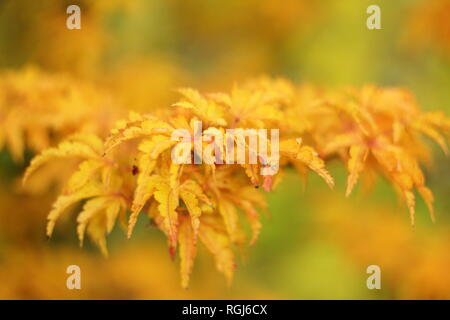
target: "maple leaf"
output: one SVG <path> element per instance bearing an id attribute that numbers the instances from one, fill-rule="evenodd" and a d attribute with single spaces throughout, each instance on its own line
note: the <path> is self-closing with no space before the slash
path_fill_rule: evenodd
<path id="1" fill-rule="evenodd" d="M 201 218 L 201 223 L 199 235 L 201 241 L 213 255 L 215 259 L 217 269 L 225 275 L 229 284 L 231 284 L 235 267 L 234 256 L 233 252 L 231 248 L 231 243 L 229 238 L 227 235 L 223 225 L 217 217 L 209 215 Z"/>
<path id="2" fill-rule="evenodd" d="M 359 175 L 364 169 L 364 164 L 368 155 L 369 148 L 359 145 L 351 145 L 349 152 L 348 169 L 349 173 L 347 181 L 347 185 L 346 196 L 349 196 L 352 190 L 358 179 Z"/>
<path id="3" fill-rule="evenodd" d="M 85 134 L 77 134 L 62 142 L 57 147 L 48 149 L 35 157 L 24 174 L 23 183 L 40 167 L 47 162 L 55 158 L 76 158 L 81 160 L 77 170 L 71 176 L 68 181 L 63 194 L 58 197 L 48 215 L 46 233 L 49 238 L 52 234 L 56 223 L 61 214 L 80 201 L 86 200 L 82 210 L 77 219 L 78 225 L 77 229 L 80 242 L 82 245 L 85 231 L 89 234 L 91 238 L 99 247 L 103 254 L 107 256 L 105 234 L 111 231 L 120 212 L 124 214 L 127 206 L 126 199 L 121 192 L 122 180 L 115 170 L 116 164 L 103 157 L 103 143 L 97 136 Z"/>
<path id="4" fill-rule="evenodd" d="M 247 127 L 254 127 L 259 128 L 270 122 L 278 123 L 282 118 L 282 113 L 279 109 L 279 105 L 278 96 L 262 90 L 250 90 L 242 89 L 237 86 L 234 86 L 230 95 L 222 93 L 210 94 L 209 96 L 215 101 L 227 107 L 227 111 L 233 116 L 233 122 L 230 126 L 234 127 L 239 123 L 240 126 Z"/>
<path id="5" fill-rule="evenodd" d="M 192 110 L 198 117 L 204 121 L 213 125 L 225 126 L 227 122 L 224 118 L 224 110 L 217 104 L 213 101 L 208 99 L 203 96 L 196 90 L 188 88 L 183 89 L 179 89 L 179 92 L 187 99 L 173 104 L 174 107 L 178 107 Z"/>
<path id="6" fill-rule="evenodd" d="M 51 237 L 56 221 L 63 212 L 70 206 L 76 203 L 81 200 L 101 195 L 102 191 L 101 187 L 97 184 L 93 183 L 89 183 L 75 192 L 71 194 L 67 195 L 61 195 L 55 202 L 52 209 L 48 215 L 47 220 L 48 220 L 47 224 L 46 233 L 48 237 Z"/>
<path id="7" fill-rule="evenodd" d="M 119 213 L 121 205 L 120 202 L 114 203 L 112 206 L 110 202 L 117 201 L 117 200 L 113 198 L 100 196 L 89 200 L 85 203 L 82 210 L 78 216 L 77 219 L 78 224 L 77 229 L 78 237 L 79 235 L 80 246 L 82 246 L 84 238 L 84 235 L 86 228 L 101 211 L 108 209 L 108 213 L 107 217 L 109 221 L 101 224 L 96 228 L 101 228 L 106 230 L 111 231 L 115 219 Z M 103 254 L 107 255 L 106 243 L 99 242 Z"/>
<path id="8" fill-rule="evenodd" d="M 194 237 L 194 243 L 197 239 L 198 232 L 200 225 L 200 217 L 202 213 L 202 210 L 199 203 L 199 200 L 202 200 L 206 203 L 210 203 L 209 199 L 204 194 L 201 188 L 195 181 L 191 180 L 187 180 L 180 186 L 180 196 L 182 200 L 186 206 L 190 215 Z"/>
<path id="9" fill-rule="evenodd" d="M 449 121 L 442 113 L 422 113 L 411 94 L 405 90 L 393 88 L 382 89 L 371 86 L 366 86 L 359 89 L 350 89 L 347 96 L 340 96 L 329 104 L 330 108 L 336 111 L 336 119 L 340 121 L 340 125 L 333 125 L 325 124 L 330 138 L 323 148 L 323 152 L 327 157 L 336 152 L 346 161 L 349 174 L 347 181 L 347 197 L 351 193 L 361 173 L 371 167 L 389 179 L 402 196 L 409 210 L 412 225 L 415 219 L 415 201 L 414 188 L 420 193 L 426 202 L 433 220 L 434 220 L 432 191 L 425 186 L 424 177 L 419 165 L 418 150 L 423 150 L 422 145 L 418 138 L 421 134 L 427 136 L 439 144 L 443 151 L 447 153 L 447 146 L 444 138 L 440 132 L 448 132 L 448 125 Z"/>
<path id="10" fill-rule="evenodd" d="M 170 135 L 173 129 L 167 122 L 161 121 L 149 115 L 142 116 L 134 112 L 130 112 L 128 121 L 118 121 L 112 130 L 110 135 L 105 142 L 105 153 L 109 153 L 112 149 L 125 141 L 153 135 L 154 134 L 164 134 L 170 137 Z"/>
<path id="11" fill-rule="evenodd" d="M 30 175 L 37 169 L 42 165 L 53 158 L 75 157 L 87 159 L 101 159 L 99 155 L 97 150 L 95 150 L 96 144 L 86 144 L 85 142 L 77 141 L 79 136 L 73 136 L 71 140 L 69 137 L 68 141 L 64 141 L 57 147 L 44 150 L 42 153 L 34 158 L 33 159 L 25 172 L 23 180 L 25 183 Z M 92 168 L 91 163 L 85 164 L 83 169 L 88 170 Z M 96 139 L 92 137 L 88 139 Z"/>
<path id="12" fill-rule="evenodd" d="M 322 177 L 329 186 L 332 187 L 334 186 L 334 180 L 326 169 L 324 160 L 320 158 L 318 153 L 311 147 L 302 145 L 302 139 L 299 138 L 295 139 L 287 139 L 280 142 L 280 154 L 285 156 L 291 161 L 303 164 L 305 165 Z"/>
<path id="13" fill-rule="evenodd" d="M 373 183 L 377 174 L 386 177 L 405 201 L 413 224 L 415 217 L 415 192 L 419 193 L 426 202 L 433 219 L 433 194 L 426 185 L 420 162 L 430 157 L 430 150 L 421 142 L 422 137 L 432 138 L 447 154 L 445 135 L 450 134 L 450 120 L 440 112 L 422 112 L 409 91 L 397 88 L 379 88 L 375 86 L 352 88 L 325 89 L 306 84 L 296 85 L 284 79 L 261 78 L 239 86 L 235 85 L 229 93 L 204 94 L 194 89 L 180 89 L 182 99 L 169 109 L 143 115 L 131 111 L 126 120 L 118 121 L 104 142 L 94 135 L 80 134 L 68 137 L 56 147 L 47 149 L 33 159 L 24 175 L 24 182 L 47 162 L 56 158 L 75 159 L 79 162 L 53 206 L 48 218 L 47 233 L 50 237 L 60 215 L 77 203 L 82 203 L 83 207 L 77 219 L 77 231 L 81 245 L 87 233 L 103 254 L 107 255 L 106 236 L 113 228 L 118 218 L 126 226 L 126 213 L 129 209 L 127 237 L 131 237 L 140 213 L 144 212 L 167 238 L 171 257 L 179 253 L 181 284 L 186 289 L 193 267 L 198 243 L 205 246 L 213 254 L 217 269 L 231 282 L 235 267 L 233 246 L 241 248 L 246 242 L 246 235 L 242 228 L 242 222 L 247 220 L 251 230 L 250 246 L 255 243 L 262 229 L 260 214 L 268 210 L 263 191 L 271 192 L 282 178 L 283 168 L 292 165 L 304 178 L 310 170 L 319 175 L 332 188 L 335 181 L 326 168 L 326 161 L 337 158 L 346 165 L 348 171 L 346 195 L 350 195 L 360 178 Z M 6 136 L 0 132 L 0 145 L 6 138 L 13 153 L 19 154 L 24 147 L 21 135 L 24 129 L 17 114 L 11 113 Z M 265 153 L 250 143 L 250 139 L 260 138 L 256 131 L 260 129 L 279 129 L 280 135 L 279 156 L 271 153 L 278 148 L 269 144 Z M 257 159 L 256 163 L 241 162 L 226 164 L 226 151 L 229 142 L 243 148 L 246 154 Z M 172 160 L 172 150 L 182 144 L 188 157 L 205 157 L 203 164 L 179 164 Z M 196 123 L 202 121 L 203 136 L 200 142 L 203 149 L 216 142 L 214 154 L 198 154 L 192 136 L 198 135 Z M 241 130 L 246 130 L 248 142 L 228 133 L 228 129 Z M 177 141 L 171 137 L 179 129 L 191 136 L 187 140 Z M 262 168 L 277 167 L 273 174 L 263 175 Z M 216 141 L 216 134 L 224 136 L 223 141 Z M 257 146 L 268 142 L 261 138 Z M 137 138 L 138 143 L 126 143 Z"/>
<path id="14" fill-rule="evenodd" d="M 192 224 L 189 218 L 182 215 L 180 219 L 179 235 L 178 239 L 179 245 L 180 258 L 180 262 L 181 284 L 184 289 L 188 287 L 190 275 L 193 267 L 196 254 L 196 237 L 192 228 Z"/>
<path id="15" fill-rule="evenodd" d="M 170 187 L 169 183 L 164 182 L 156 184 L 156 190 L 154 193 L 155 200 L 159 202 L 159 211 L 164 220 L 165 227 L 168 233 L 169 241 L 169 245 L 175 249 L 177 241 L 178 217 L 177 209 L 179 202 L 178 193 L 179 191 Z"/>
<path id="16" fill-rule="evenodd" d="M 6 146 L 15 161 L 22 162 L 24 151 L 29 150 L 36 152 L 40 152 L 69 135 L 78 132 L 99 134 L 103 133 L 104 127 L 102 121 L 98 121 L 106 111 L 110 120 L 122 115 L 116 105 L 104 102 L 109 101 L 109 95 L 85 81 L 81 82 L 63 74 L 52 74 L 44 72 L 36 68 L 28 67 L 21 70 L 4 72 L 0 74 L 0 127 L 0 149 Z"/>
<path id="17" fill-rule="evenodd" d="M 228 233 L 230 237 L 231 241 L 235 242 L 237 238 L 238 215 L 236 209 L 236 207 L 230 202 L 222 197 L 218 199 L 218 208 L 219 212 L 222 217 Z"/>
<path id="18" fill-rule="evenodd" d="M 138 215 L 141 210 L 150 197 L 153 195 L 157 184 L 162 183 L 163 178 L 158 175 L 151 175 L 157 164 L 156 160 L 160 154 L 171 147 L 175 143 L 165 136 L 157 135 L 148 140 L 145 140 L 140 144 L 138 148 L 140 152 L 139 159 L 139 172 L 137 180 L 137 184 L 132 205 L 132 212 L 129 219 L 128 234 L 128 238 L 130 237 L 137 220 Z"/>

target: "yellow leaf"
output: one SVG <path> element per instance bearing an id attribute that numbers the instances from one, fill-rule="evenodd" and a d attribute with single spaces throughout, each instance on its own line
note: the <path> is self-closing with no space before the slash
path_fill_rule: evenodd
<path id="1" fill-rule="evenodd" d="M 30 175 L 38 168 L 45 163 L 53 158 L 58 157 L 79 157 L 85 159 L 94 159 L 99 158 L 99 155 L 90 147 L 84 143 L 78 142 L 65 141 L 58 145 L 58 147 L 54 148 L 47 149 L 37 156 L 32 160 L 29 166 L 26 170 L 23 179 L 23 183 L 25 183 Z"/>
<path id="2" fill-rule="evenodd" d="M 192 227 L 194 234 L 194 238 L 196 241 L 197 237 L 200 224 L 200 217 L 202 212 L 197 198 L 195 194 L 181 187 L 180 192 L 180 196 L 187 208 L 191 218 L 192 223 Z"/>
<path id="3" fill-rule="evenodd" d="M 130 238 L 132 231 L 137 220 L 138 215 L 144 206 L 147 201 L 152 195 L 155 188 L 155 179 L 157 178 L 152 178 L 151 173 L 156 165 L 156 161 L 151 159 L 149 155 L 145 154 L 141 154 L 139 158 L 139 165 L 138 163 L 139 172 L 131 210 L 132 212 L 129 219 L 127 237 Z"/>
<path id="4" fill-rule="evenodd" d="M 97 184 L 93 183 L 89 183 L 83 187 L 83 188 L 72 194 L 59 196 L 53 205 L 53 207 L 47 218 L 48 221 L 46 234 L 49 238 L 51 236 L 57 219 L 58 219 L 62 212 L 66 210 L 70 206 L 83 199 L 92 197 L 100 195 L 102 192 L 102 188 Z"/>
<path id="5" fill-rule="evenodd" d="M 157 175 L 150 176 L 145 174 L 145 171 L 142 171 L 138 180 L 138 184 L 135 190 L 135 193 L 131 209 L 132 212 L 129 218 L 128 226 L 127 237 L 130 238 L 140 212 L 148 200 L 153 194 L 156 189 L 157 184 L 163 183 L 163 179 L 161 176 Z"/>
<path id="6" fill-rule="evenodd" d="M 410 190 L 414 187 L 414 183 L 412 178 L 408 173 L 404 172 L 395 172 L 391 174 L 391 176 L 395 183 L 403 190 Z"/>
<path id="7" fill-rule="evenodd" d="M 181 187 L 182 190 L 190 192 L 194 194 L 197 198 L 210 206 L 212 206 L 211 200 L 207 197 L 203 191 L 202 187 L 195 181 L 190 179 L 184 181 Z"/>
<path id="8" fill-rule="evenodd" d="M 227 231 L 231 239 L 234 243 L 237 239 L 238 235 L 238 229 L 237 231 L 238 225 L 238 215 L 236 209 L 236 208 L 232 203 L 227 200 L 223 198 L 219 198 L 218 208 L 219 212 L 222 217 Z"/>
<path id="9" fill-rule="evenodd" d="M 106 244 L 106 240 L 105 236 L 106 230 L 106 219 L 105 215 L 97 215 L 92 218 L 87 228 L 87 232 L 92 241 L 99 247 L 102 253 L 105 257 L 108 256 L 108 252 Z"/>
<path id="10" fill-rule="evenodd" d="M 96 197 L 96 198 L 88 200 L 83 207 L 81 212 L 77 218 L 78 225 L 77 227 L 77 231 L 81 247 L 83 244 L 85 230 L 88 224 L 93 217 L 102 210 L 106 208 L 110 199 L 107 197 Z"/>
<path id="11" fill-rule="evenodd" d="M 229 285 L 231 284 L 235 267 L 234 259 L 234 255 L 232 250 L 230 241 L 226 233 L 220 220 L 213 216 L 202 216 L 199 234 L 200 240 L 213 255 L 215 259 L 217 269 L 224 274 Z"/>
<path id="12" fill-rule="evenodd" d="M 243 210 L 247 217 L 251 227 L 252 231 L 252 237 L 250 241 L 250 245 L 253 245 L 256 241 L 259 235 L 262 228 L 262 225 L 259 218 L 259 214 L 250 201 L 246 200 L 238 200 L 237 202 L 239 207 Z"/>
<path id="13" fill-rule="evenodd" d="M 170 137 L 169 137 L 162 135 L 156 135 L 151 138 L 152 139 L 147 139 L 142 142 L 139 146 L 138 148 L 141 152 L 146 154 L 152 159 L 157 159 L 161 153 L 165 151 L 175 144 L 177 142 L 175 141 L 171 141 Z"/>
<path id="14" fill-rule="evenodd" d="M 259 170 L 258 165 L 248 164 L 241 164 L 241 165 L 245 170 L 246 175 L 247 175 L 250 180 L 251 184 L 255 186 L 259 186 L 260 185 L 259 176 Z"/>
<path id="15" fill-rule="evenodd" d="M 217 104 L 213 101 L 209 100 L 204 97 L 196 90 L 188 88 L 180 89 L 179 88 L 179 92 L 183 95 L 186 100 L 175 103 L 173 106 L 192 110 L 194 114 L 204 121 L 208 122 L 214 125 L 225 126 L 227 123 L 224 117 L 224 112 L 222 108 Z"/>
<path id="16" fill-rule="evenodd" d="M 327 155 L 349 147 L 360 143 L 360 138 L 352 132 L 351 133 L 339 134 L 335 136 L 330 140 L 332 141 L 327 141 L 324 148 L 324 153 L 327 154 Z"/>
<path id="17" fill-rule="evenodd" d="M 405 198 L 405 201 L 409 210 L 410 216 L 411 225 L 414 226 L 415 224 L 415 197 L 413 192 L 411 191 L 403 190 L 403 194 Z"/>
<path id="18" fill-rule="evenodd" d="M 181 284 L 184 289 L 188 287 L 190 275 L 193 267 L 196 254 L 196 243 L 194 233 L 192 229 L 190 219 L 187 217 L 181 217 L 180 220 L 179 234 L 178 238 L 179 246 L 180 262 Z"/>
<path id="19" fill-rule="evenodd" d="M 67 187 L 67 192 L 72 193 L 84 186 L 92 177 L 104 164 L 103 162 L 93 159 L 91 160 L 86 160 L 80 163 L 78 170 L 74 173 L 73 173 L 68 182 Z"/>
<path id="20" fill-rule="evenodd" d="M 142 119 L 137 120 L 132 116 L 129 122 L 121 122 L 112 130 L 110 135 L 107 139 L 105 143 L 105 153 L 107 153 L 115 147 L 123 142 L 134 139 L 157 134 L 164 134 L 170 137 L 170 135 L 173 129 L 170 125 L 165 122 L 152 117 L 148 116 Z"/>
<path id="21" fill-rule="evenodd" d="M 299 160 L 303 163 L 307 165 L 310 169 L 314 171 L 320 176 L 324 179 L 328 186 L 332 188 L 334 185 L 334 180 L 328 172 L 325 167 L 325 162 L 321 159 L 316 151 L 312 148 L 308 146 L 301 146 L 295 158 Z"/>
<path id="22" fill-rule="evenodd" d="M 399 143 L 405 131 L 405 125 L 401 122 L 397 120 L 393 122 L 393 139 L 394 143 Z"/>
<path id="23" fill-rule="evenodd" d="M 112 230 L 114 226 L 116 220 L 119 215 L 120 215 L 122 208 L 126 208 L 126 204 L 124 200 L 120 198 L 111 200 L 106 210 L 106 229 L 109 234 Z"/>
<path id="24" fill-rule="evenodd" d="M 348 161 L 348 168 L 349 174 L 347 180 L 347 185 L 346 196 L 348 197 L 351 193 L 354 187 L 357 182 L 359 175 L 364 169 L 364 164 L 368 155 L 368 148 L 364 146 L 360 145 L 355 145 L 350 147 L 349 153 L 350 157 Z"/>
<path id="25" fill-rule="evenodd" d="M 169 241 L 169 245 L 174 248 L 176 247 L 177 239 L 178 217 L 178 213 L 176 212 L 179 202 L 178 194 L 178 190 L 170 188 L 169 184 L 165 183 L 158 183 L 156 186 L 156 190 L 154 193 L 154 197 L 159 204 L 158 208 L 161 215 L 164 219 L 164 224 L 166 229 L 168 233 Z"/>
<path id="26" fill-rule="evenodd" d="M 371 149 L 372 154 L 374 155 L 378 163 L 388 172 L 392 172 L 398 170 L 399 161 L 401 157 L 400 154 L 400 150 L 398 147 L 383 143 L 380 147 Z"/>
<path id="27" fill-rule="evenodd" d="M 180 177 L 182 173 L 183 169 L 183 165 L 181 165 L 177 164 L 173 162 L 170 164 L 169 173 L 169 185 L 172 189 L 176 189 L 179 187 L 179 183 Z"/>
<path id="28" fill-rule="evenodd" d="M 415 125 L 415 129 L 421 132 L 437 143 L 447 156 L 449 152 L 447 144 L 445 139 L 437 130 L 423 122 L 420 122 Z"/>
<path id="29" fill-rule="evenodd" d="M 279 104 L 278 97 L 273 95 L 269 92 L 262 90 L 252 90 L 242 89 L 237 86 L 234 86 L 230 95 L 221 93 L 209 95 L 212 99 L 228 107 L 228 111 L 234 116 L 234 124 L 244 122 L 244 125 L 252 124 L 254 126 L 259 127 L 263 127 L 265 122 L 276 122 L 282 119 L 283 114 L 279 109 Z"/>
<path id="30" fill-rule="evenodd" d="M 334 180 L 328 172 L 325 167 L 325 162 L 321 159 L 316 151 L 312 147 L 306 146 L 302 146 L 302 138 L 296 139 L 288 139 L 280 141 L 280 153 L 295 163 L 296 161 L 300 162 L 308 167 L 315 172 L 325 180 L 329 187 L 334 187 Z"/>
<path id="31" fill-rule="evenodd" d="M 67 140 L 69 141 L 82 143 L 88 146 L 94 151 L 98 154 L 102 154 L 103 152 L 103 141 L 97 136 L 93 134 L 83 133 L 77 133 L 79 134 L 74 134 L 68 137 Z"/>

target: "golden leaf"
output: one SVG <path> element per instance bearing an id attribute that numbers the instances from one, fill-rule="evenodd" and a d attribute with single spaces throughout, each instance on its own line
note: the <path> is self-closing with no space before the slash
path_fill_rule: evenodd
<path id="1" fill-rule="evenodd" d="M 98 170 L 104 166 L 103 162 L 93 159 L 91 160 L 86 160 L 80 163 L 78 170 L 74 173 L 72 175 L 69 180 L 67 184 L 67 192 L 72 193 L 79 189 L 88 183 L 92 177 Z"/>
<path id="2" fill-rule="evenodd" d="M 82 188 L 71 194 L 59 196 L 53 205 L 53 207 L 49 214 L 47 218 L 47 229 L 46 233 L 49 238 L 51 236 L 57 219 L 58 219 L 62 212 L 66 210 L 70 206 L 83 199 L 93 197 L 102 194 L 103 189 L 99 184 L 93 183 L 88 183 Z"/>
<path id="3" fill-rule="evenodd" d="M 217 269 L 224 274 L 229 285 L 231 284 L 235 267 L 234 256 L 233 252 L 231 248 L 231 244 L 222 223 L 215 216 L 203 216 L 201 222 L 199 234 L 200 240 L 213 255 L 215 259 Z"/>
<path id="4" fill-rule="evenodd" d="M 100 156 L 89 146 L 83 143 L 75 141 L 64 141 L 55 148 L 51 148 L 44 151 L 33 159 L 25 172 L 23 179 L 23 183 L 27 183 L 26 182 L 28 178 L 35 170 L 48 161 L 53 158 L 58 157 L 78 157 L 86 159 L 92 158 L 95 159 Z"/>
<path id="5" fill-rule="evenodd" d="M 80 214 L 78 215 L 77 220 L 78 224 L 77 229 L 80 245 L 81 246 L 83 245 L 84 235 L 87 226 L 90 221 L 98 212 L 106 208 L 110 199 L 107 197 L 96 197 L 96 198 L 88 200 L 85 204 Z"/>
<path id="6" fill-rule="evenodd" d="M 136 119 L 136 117 L 132 115 L 128 122 L 119 122 L 114 129 L 111 130 L 111 135 L 107 139 L 105 143 L 105 153 L 107 153 L 115 147 L 123 142 L 134 139 L 153 135 L 158 134 L 164 134 L 170 137 L 170 135 L 173 129 L 170 125 L 163 121 L 147 116 L 144 118 L 140 118 Z"/>
<path id="7" fill-rule="evenodd" d="M 213 101 L 209 100 L 204 97 L 196 90 L 189 88 L 185 88 L 183 89 L 179 89 L 179 92 L 184 96 L 186 100 L 175 103 L 173 106 L 192 110 L 194 114 L 204 121 L 210 123 L 214 125 L 225 126 L 227 123 L 224 117 L 224 112 L 222 108 L 217 104 Z"/>
<path id="8" fill-rule="evenodd" d="M 238 217 L 236 209 L 234 205 L 230 202 L 222 197 L 222 198 L 218 199 L 218 208 L 219 212 L 222 217 L 228 233 L 230 237 L 232 242 L 234 242 L 237 240 L 238 232 L 237 227 L 238 229 Z"/>
<path id="9" fill-rule="evenodd" d="M 181 285 L 184 289 L 188 287 L 190 275 L 193 267 L 196 254 L 196 244 L 194 232 L 188 217 L 180 217 L 180 223 L 178 241 L 179 245 L 180 263 Z"/>
<path id="10" fill-rule="evenodd" d="M 325 162 L 321 159 L 316 151 L 312 147 L 306 146 L 301 146 L 301 140 L 297 139 L 297 143 L 299 144 L 299 148 L 295 157 L 298 160 L 307 165 L 310 169 L 314 171 L 325 180 L 329 187 L 334 187 L 334 180 L 328 172 L 325 167 Z"/>
<path id="11" fill-rule="evenodd" d="M 360 145 L 355 145 L 350 147 L 349 154 L 350 157 L 348 161 L 348 168 L 349 174 L 347 180 L 347 185 L 346 196 L 350 195 L 358 179 L 360 173 L 363 171 L 365 162 L 368 154 L 368 148 Z"/>
<path id="12" fill-rule="evenodd" d="M 158 208 L 161 215 L 164 219 L 164 224 L 168 233 L 169 241 L 169 245 L 175 249 L 177 241 L 178 217 L 177 209 L 179 202 L 178 193 L 179 191 L 170 187 L 168 183 L 157 183 L 156 186 L 156 190 L 154 193 L 154 198 L 159 204 Z"/>
<path id="13" fill-rule="evenodd" d="M 188 190 L 186 189 L 182 186 L 180 190 L 180 196 L 187 208 L 191 218 L 192 223 L 192 227 L 194 235 L 194 241 L 196 241 L 200 224 L 200 218 L 202 211 L 199 205 L 199 202 L 196 195 Z"/>
<path id="14" fill-rule="evenodd" d="M 105 215 L 95 215 L 91 220 L 87 228 L 87 232 L 89 236 L 96 245 L 100 248 L 101 252 L 104 256 L 108 256 L 108 252 L 106 244 L 106 240 L 105 236 L 106 230 L 106 219 Z"/>

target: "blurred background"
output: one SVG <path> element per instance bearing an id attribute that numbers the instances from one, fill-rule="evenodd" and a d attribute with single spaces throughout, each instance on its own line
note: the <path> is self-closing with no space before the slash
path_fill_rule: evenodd
<path id="1" fill-rule="evenodd" d="M 450 0 L 283 0 L 97 0 L 93 1 L 31 0 L 0 0 L 0 101 L 11 91 L 18 92 L 13 101 L 38 101 L 46 107 L 55 103 L 45 90 L 78 90 L 77 101 L 91 113 L 84 119 L 71 104 L 65 106 L 68 129 L 74 123 L 90 125 L 89 119 L 96 117 L 97 124 L 105 119 L 105 112 L 119 118 L 131 110 L 142 112 L 168 107 L 177 97 L 175 87 L 186 86 L 207 90 L 228 90 L 235 83 L 260 75 L 281 76 L 297 82 L 305 81 L 327 86 L 372 84 L 405 87 L 413 92 L 424 110 L 441 110 L 450 115 Z M 411 228 L 406 208 L 399 203 L 393 189 L 380 178 L 371 194 L 358 189 L 350 198 L 345 198 L 345 168 L 339 163 L 329 165 L 337 186 L 332 192 L 313 174 L 305 186 L 294 172 L 288 172 L 278 189 L 268 195 L 270 216 L 263 217 L 263 229 L 259 239 L 239 260 L 233 284 L 230 288 L 215 268 L 211 257 L 200 249 L 188 291 L 180 288 L 178 265 L 170 259 L 164 235 L 141 218 L 132 240 L 127 240 L 122 229 L 116 227 L 108 239 L 110 256 L 106 259 L 88 242 L 81 250 L 76 235 L 75 216 L 68 215 L 49 242 L 44 236 L 46 216 L 56 195 L 55 191 L 32 183 L 28 190 L 19 187 L 19 180 L 31 157 L 51 142 L 52 137 L 32 140 L 26 146 L 9 136 L 10 145 L 0 150 L 0 299 L 314 299 L 405 299 L 450 298 L 450 161 L 437 149 L 435 161 L 425 169 L 428 184 L 435 193 L 437 224 L 431 224 L 424 202 L 418 201 L 416 228 Z M 65 270 L 71 264 L 80 265 L 82 274 L 82 290 L 67 290 Z M 4 129 L 27 116 L 36 127 L 48 110 L 37 109 L 35 114 L 21 114 L 7 121 L 0 108 L 0 123 Z M 382 290 L 368 290 L 366 268 L 374 263 L 382 269 Z M 75 3 L 81 7 L 81 30 L 67 30 L 66 7 Z M 381 7 L 381 30 L 368 30 L 366 9 L 372 3 Z M 102 135 L 107 128 L 95 128 Z M 26 93 L 34 89 L 44 94 Z"/>

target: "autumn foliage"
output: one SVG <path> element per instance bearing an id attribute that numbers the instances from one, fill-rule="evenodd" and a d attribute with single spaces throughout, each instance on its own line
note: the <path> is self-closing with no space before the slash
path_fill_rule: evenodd
<path id="1" fill-rule="evenodd" d="M 287 167 L 294 167 L 303 178 L 311 171 L 320 176 L 329 187 L 334 187 L 334 180 L 326 168 L 326 162 L 338 158 L 348 169 L 346 196 L 350 195 L 358 181 L 363 178 L 365 186 L 370 186 L 378 176 L 387 179 L 407 206 L 412 224 L 414 224 L 416 194 L 420 194 L 427 204 L 433 220 L 433 194 L 426 185 L 421 165 L 431 160 L 431 149 L 424 141 L 424 137 L 430 138 L 447 154 L 446 136 L 450 134 L 450 119 L 440 112 L 422 112 L 409 91 L 399 88 L 382 88 L 371 86 L 325 89 L 309 84 L 296 85 L 286 80 L 261 77 L 233 87 L 229 93 L 202 93 L 193 89 L 179 89 L 180 101 L 165 109 L 154 110 L 146 114 L 131 112 L 128 119 L 117 121 L 107 135 L 89 114 L 92 109 L 86 108 L 83 125 L 92 128 L 64 133 L 67 126 L 59 122 L 73 120 L 70 115 L 61 116 L 62 120 L 44 119 L 21 124 L 20 130 L 31 134 L 20 134 L 8 124 L 0 135 L 8 144 L 16 158 L 20 158 L 24 145 L 37 144 L 42 152 L 32 160 L 23 177 L 24 185 L 39 170 L 55 159 L 76 159 L 78 164 L 67 163 L 72 172 L 48 215 L 47 236 L 51 236 L 58 218 L 76 204 L 83 204 L 77 219 L 78 237 L 82 245 L 86 233 L 99 247 L 103 254 L 107 254 L 106 236 L 119 220 L 130 239 L 139 216 L 143 214 L 165 234 L 171 255 L 179 255 L 182 286 L 187 288 L 199 243 L 205 246 L 215 258 L 217 268 L 231 283 L 235 266 L 235 249 L 255 242 L 261 230 L 260 214 L 268 211 L 264 193 L 275 189 Z M 233 128 L 280 129 L 280 170 L 273 176 L 260 175 L 260 164 L 177 164 L 171 161 L 171 151 L 178 142 L 171 139 L 173 131 L 181 128 L 193 132 L 193 122 L 202 120 L 204 132 Z M 48 148 L 48 137 L 57 134 L 66 137 L 56 147 Z M 251 231 L 248 240 L 243 221 L 247 221 Z M 33 108 L 35 103 L 23 103 L 23 108 Z M 7 104 L 2 104 L 0 112 L 7 112 Z M 111 116 L 106 125 L 115 119 Z M 6 121 L 13 121 L 11 115 Z M 35 137 L 43 137 L 37 142 Z"/>

